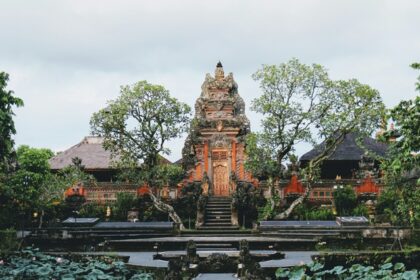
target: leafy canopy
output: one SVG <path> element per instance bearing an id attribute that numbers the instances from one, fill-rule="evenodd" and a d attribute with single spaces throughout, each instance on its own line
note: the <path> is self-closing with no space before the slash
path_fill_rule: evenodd
<path id="1" fill-rule="evenodd" d="M 418 96 L 412 100 L 406 100 L 402 101 L 395 107 L 388 112 L 388 118 L 393 120 L 395 124 L 398 138 L 396 141 L 391 143 L 388 154 L 381 167 L 385 172 L 385 184 L 388 189 L 382 195 L 389 195 L 381 200 L 383 205 L 381 211 L 390 215 L 391 219 L 399 223 L 408 224 L 419 227 L 420 223 L 420 190 L 418 186 L 420 185 L 420 180 L 417 175 L 420 171 L 420 97 Z M 412 68 L 420 70 L 420 63 L 413 63 Z M 417 91 L 420 91 L 420 75 L 416 84 Z"/>
<path id="2" fill-rule="evenodd" d="M 19 107 L 23 106 L 23 101 L 19 98 L 14 96 L 14 92 L 6 89 L 9 78 L 8 74 L 4 72 L 0 72 L 0 171 L 6 172 L 10 170 L 13 154 L 14 141 L 12 137 L 16 132 L 13 119 L 14 114 L 13 107 Z"/>
<path id="3" fill-rule="evenodd" d="M 320 139 L 331 139 L 324 148 L 325 152 L 317 160 L 322 160 L 324 156 L 336 146 L 342 136 L 352 131 L 357 131 L 370 134 L 377 125 L 384 110 L 384 106 L 378 92 L 354 79 L 346 81 L 334 81 L 330 79 L 325 68 L 318 64 L 308 65 L 302 64 L 296 58 L 279 65 L 265 65 L 253 75 L 254 80 L 259 81 L 262 92 L 261 96 L 253 100 L 252 105 L 253 110 L 263 115 L 261 132 L 249 136 L 247 142 L 247 168 L 256 174 L 275 177 L 279 176 L 283 161 L 287 160 L 298 144 L 304 142 L 314 144 Z"/>
<path id="4" fill-rule="evenodd" d="M 152 176 L 147 176 L 146 181 L 151 181 L 156 172 L 155 167 L 159 164 L 160 154 L 169 154 L 170 150 L 164 146 L 170 140 L 174 138 L 179 137 L 187 130 L 187 125 L 190 119 L 190 107 L 187 105 L 170 96 L 169 91 L 162 86 L 150 84 L 146 81 L 141 81 L 129 86 L 125 86 L 121 87 L 121 95 L 115 100 L 109 102 L 107 107 L 94 114 L 91 119 L 91 127 L 94 134 L 104 137 L 104 147 L 112 152 L 115 157 L 124 162 L 138 163 L 142 162 L 143 171 Z"/>

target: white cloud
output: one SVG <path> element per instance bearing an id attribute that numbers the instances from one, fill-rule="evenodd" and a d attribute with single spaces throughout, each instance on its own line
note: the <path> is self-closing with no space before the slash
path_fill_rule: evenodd
<path id="1" fill-rule="evenodd" d="M 206 72 L 212 72 L 217 61 L 221 59 L 227 72 L 233 72 L 238 83 L 240 94 L 244 97 L 253 129 L 258 127 L 259 117 L 248 110 L 251 100 L 259 94 L 258 86 L 249 76 L 263 64 L 281 63 L 295 56 L 307 63 L 320 63 L 328 68 L 332 77 L 339 79 L 355 78 L 380 90 L 387 106 L 393 106 L 401 100 L 415 97 L 414 84 L 417 74 L 407 66 L 419 59 L 420 37 L 417 30 L 420 25 L 420 1 L 311 0 L 303 1 L 90 1 L 2 1 L 0 12 L 1 39 L 0 48 L 0 69 L 10 73 L 10 86 L 25 102 L 25 107 L 17 110 L 16 124 L 18 130 L 17 143 L 48 147 L 59 150 L 77 143 L 89 132 L 89 119 L 92 113 L 105 105 L 106 101 L 117 96 L 121 85 L 144 79 L 164 85 L 179 99 L 193 106 L 200 93 L 200 87 Z M 183 140 L 173 142 L 172 160 L 179 159 Z"/>

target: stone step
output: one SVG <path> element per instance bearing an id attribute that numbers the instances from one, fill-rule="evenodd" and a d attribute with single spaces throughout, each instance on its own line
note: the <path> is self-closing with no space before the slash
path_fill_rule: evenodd
<path id="1" fill-rule="evenodd" d="M 197 230 L 202 231 L 212 230 L 215 234 L 217 234 L 223 232 L 227 230 L 238 230 L 239 228 L 238 226 L 228 225 L 218 226 L 220 225 L 206 225 L 206 224 L 202 226 Z"/>
<path id="2" fill-rule="evenodd" d="M 226 219 L 230 220 L 231 219 L 231 215 L 223 215 L 217 214 L 219 215 L 208 215 L 204 218 L 207 220 L 222 220 Z"/>
<path id="3" fill-rule="evenodd" d="M 210 222 L 205 222 L 204 225 L 207 226 L 218 226 L 222 227 L 224 226 L 228 226 L 232 225 L 231 222 L 231 221 L 222 222 L 216 221 L 212 222 L 214 221 Z"/>
<path id="4" fill-rule="evenodd" d="M 197 248 L 208 247 L 206 248 L 215 247 L 232 247 L 232 244 L 230 243 L 196 243 Z"/>
<path id="5" fill-rule="evenodd" d="M 214 202 L 209 202 L 205 205 L 208 206 L 215 206 L 220 205 L 225 206 L 229 206 L 232 204 L 230 203 Z"/>
<path id="6" fill-rule="evenodd" d="M 208 206 L 207 205 L 206 210 L 218 210 L 231 211 L 231 207 L 229 206 Z"/>
<path id="7" fill-rule="evenodd" d="M 226 237 L 239 236 L 237 235 L 248 237 L 253 236 L 251 230 L 241 230 L 239 231 L 237 227 L 224 229 L 216 229 L 212 227 L 210 228 L 199 228 L 195 230 L 183 231 L 181 232 L 181 236 L 194 237 L 198 236 L 202 237 L 207 236 L 214 236 L 216 235 L 222 237 Z"/>
<path id="8" fill-rule="evenodd" d="M 217 204 L 231 205 L 231 202 L 229 201 L 208 201 L 206 205 Z"/>
<path id="9" fill-rule="evenodd" d="M 206 215 L 205 219 L 208 220 L 222 220 L 226 219 L 230 220 L 231 219 L 231 215 L 223 215 L 217 214 L 219 215 Z"/>
<path id="10" fill-rule="evenodd" d="M 221 223 L 224 224 L 233 222 L 229 219 L 219 220 L 212 219 L 214 220 L 205 220 L 207 221 L 203 224 L 209 225 L 207 224 L 219 224 Z"/>
<path id="11" fill-rule="evenodd" d="M 212 247 L 208 248 L 197 248 L 197 251 L 207 251 L 211 252 L 216 251 L 220 252 L 221 251 L 238 251 L 238 249 L 236 248 L 221 248 Z"/>
<path id="12" fill-rule="evenodd" d="M 229 203 L 209 203 L 205 206 L 208 207 L 213 206 L 211 207 L 220 206 L 229 207 L 232 205 Z"/>
<path id="13" fill-rule="evenodd" d="M 208 201 L 232 201 L 232 199 L 228 197 L 209 197 Z"/>
<path id="14" fill-rule="evenodd" d="M 269 233 L 261 233 L 261 235 L 268 236 L 288 237 L 313 237 L 340 236 L 340 233 L 311 233 L 299 232 L 281 233 L 276 232 L 273 232 Z"/>

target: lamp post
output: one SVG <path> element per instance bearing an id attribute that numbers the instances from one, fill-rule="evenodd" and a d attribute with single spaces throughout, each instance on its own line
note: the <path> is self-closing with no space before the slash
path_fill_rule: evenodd
<path id="1" fill-rule="evenodd" d="M 107 206 L 106 211 L 106 221 L 110 221 L 109 220 L 111 216 L 111 207 L 109 206 Z"/>
<path id="2" fill-rule="evenodd" d="M 154 249 L 156 253 L 153 257 L 155 259 L 157 259 L 159 256 L 159 245 L 156 241 L 156 243 L 154 243 L 153 249 Z"/>

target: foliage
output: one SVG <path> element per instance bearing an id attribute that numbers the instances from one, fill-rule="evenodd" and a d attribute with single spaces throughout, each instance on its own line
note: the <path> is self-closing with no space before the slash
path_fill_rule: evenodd
<path id="1" fill-rule="evenodd" d="M 93 133 L 104 137 L 104 147 L 112 152 L 116 156 L 120 156 L 122 161 L 135 162 L 143 162 L 146 168 L 152 168 L 158 165 L 159 153 L 169 154 L 170 150 L 164 146 L 168 140 L 181 136 L 186 130 L 186 126 L 189 120 L 190 110 L 189 106 L 176 100 L 169 93 L 163 86 L 150 84 L 145 81 L 140 81 L 133 85 L 121 87 L 121 95 L 115 100 L 109 102 L 107 107 L 94 114 L 91 120 L 91 127 Z"/>
<path id="2" fill-rule="evenodd" d="M 334 202 L 335 207 L 339 216 L 348 216 L 352 215 L 353 211 L 357 205 L 357 198 L 356 194 L 351 186 L 346 186 L 343 188 L 339 188 L 333 192 Z"/>
<path id="3" fill-rule="evenodd" d="M 139 220 L 142 221 L 167 221 L 168 217 L 167 213 L 163 213 L 163 212 L 158 210 L 154 205 L 153 201 L 148 194 L 144 194 L 144 195 L 138 197 L 137 202 L 137 208 L 139 211 Z"/>
<path id="4" fill-rule="evenodd" d="M 350 267 L 346 268 L 342 266 L 336 266 L 330 269 L 324 269 L 324 265 L 316 261 L 305 266 L 298 266 L 290 268 L 281 268 L 277 269 L 276 274 L 277 279 L 294 279 L 298 280 L 303 279 L 374 279 L 417 279 L 420 274 L 416 269 L 406 270 L 404 263 L 397 263 L 393 264 L 388 262 L 383 264 L 378 267 L 366 266 L 359 264 L 355 264 Z"/>
<path id="5" fill-rule="evenodd" d="M 53 202 L 62 199 L 63 191 L 63 187 L 53 183 L 55 178 L 50 172 L 50 167 L 48 162 L 49 158 L 53 156 L 53 152 L 48 149 L 44 149 L 32 148 L 28 146 L 20 146 L 17 150 L 17 166 L 15 171 L 8 174 L 4 183 L 0 183 L 0 202 L 2 202 L 0 208 L 0 224 L 6 227 L 11 226 L 16 226 L 16 222 L 20 219 L 22 219 L 33 211 L 44 210 L 51 207 Z"/>
<path id="6" fill-rule="evenodd" d="M 153 190 L 160 186 L 163 172 L 159 165 L 160 154 L 169 154 L 170 150 L 165 146 L 169 140 L 179 137 L 187 131 L 191 107 L 170 96 L 169 91 L 162 86 L 151 84 L 145 81 L 140 81 L 131 86 L 121 87 L 121 95 L 115 100 L 109 102 L 107 107 L 94 114 L 91 119 L 91 127 L 94 134 L 104 137 L 104 147 L 111 152 L 113 156 L 121 162 L 134 166 L 141 162 L 140 174 L 144 182 Z M 157 196 L 155 191 L 150 195 L 158 209 L 168 213 L 175 222 L 181 223 L 179 216 L 174 212 L 173 208 L 166 204 Z"/>
<path id="7" fill-rule="evenodd" d="M 95 183 L 95 179 L 93 175 L 89 174 L 84 171 L 84 165 L 82 164 L 82 160 L 76 157 L 72 159 L 72 164 L 67 166 L 59 171 L 57 175 L 57 179 L 59 180 L 59 184 L 65 185 L 68 189 L 68 187 L 76 185 L 80 183 L 85 186 L 90 184 Z"/>
<path id="8" fill-rule="evenodd" d="M 153 274 L 140 271 L 136 271 L 128 268 L 123 262 L 110 258 L 102 258 L 102 260 L 98 257 L 85 257 L 80 261 L 75 261 L 65 258 L 52 256 L 44 254 L 35 249 L 28 248 L 1 261 L 3 262 L 0 266 L 0 279 L 64 279 L 68 280 L 73 279 L 136 279 L 148 280 L 154 279 Z"/>
<path id="9" fill-rule="evenodd" d="M 189 222 L 193 221 L 193 225 L 196 218 L 197 210 L 197 204 L 202 193 L 201 183 L 197 182 L 193 182 L 188 184 L 182 188 L 181 193 L 179 197 L 173 201 L 173 206 L 176 211 L 180 216 L 186 225 Z"/>
<path id="10" fill-rule="evenodd" d="M 18 248 L 17 236 L 16 235 L 16 230 L 12 229 L 8 229 L 4 230 L 0 230 L 0 258 L 3 258 L 1 257 L 9 254 Z"/>
<path id="11" fill-rule="evenodd" d="M 415 227 L 420 225 L 420 192 L 419 188 L 420 182 L 418 175 L 420 171 L 420 117 L 420 95 L 411 100 L 406 100 L 402 101 L 395 107 L 389 111 L 388 117 L 394 121 L 397 133 L 400 137 L 394 142 L 390 146 L 388 155 L 381 167 L 384 172 L 385 184 L 389 192 L 395 193 L 395 199 L 388 211 L 396 214 L 396 219 L 401 223 L 409 224 Z M 416 89 L 420 92 L 420 75 L 416 84 Z M 415 63 L 411 66 L 415 69 L 420 69 L 419 63 Z M 394 130 L 389 133 L 395 133 Z"/>
<path id="12" fill-rule="evenodd" d="M 247 139 L 247 155 L 246 168 L 261 177 L 271 177 L 271 181 L 281 177 L 284 162 L 288 160 L 296 145 L 303 142 L 314 144 L 318 140 L 325 140 L 323 145 L 318 146 L 320 154 L 309 162 L 308 166 L 302 171 L 307 182 L 307 189 L 305 193 L 294 201 L 284 212 L 279 214 L 276 218 L 286 218 L 298 204 L 302 203 L 309 192 L 312 182 L 316 177 L 316 171 L 321 162 L 331 154 L 347 133 L 352 132 L 357 132 L 361 135 L 370 135 L 379 123 L 384 110 L 384 106 L 377 91 L 353 79 L 346 81 L 334 81 L 329 78 L 327 72 L 322 66 L 315 64 L 309 66 L 301 63 L 295 58 L 288 62 L 277 65 L 265 65 L 253 75 L 254 80 L 259 81 L 263 93 L 260 97 L 253 100 L 252 109 L 263 115 L 262 126 L 262 132 L 249 135 Z"/>
<path id="13" fill-rule="evenodd" d="M 235 191 L 232 196 L 232 206 L 236 208 L 238 212 L 239 224 L 243 227 L 252 227 L 253 222 L 257 221 L 258 217 L 258 207 L 265 205 L 265 200 L 261 193 L 261 189 L 255 188 L 252 184 L 244 182 L 238 182 Z"/>
<path id="14" fill-rule="evenodd" d="M 297 206 L 289 218 L 296 220 L 334 220 L 335 216 L 332 210 L 328 208 L 322 207 L 310 206 L 304 203 Z"/>
<path id="15" fill-rule="evenodd" d="M 357 216 L 363 216 L 368 217 L 369 215 L 368 209 L 365 205 L 361 204 L 357 205 L 353 210 L 352 215 Z"/>
<path id="16" fill-rule="evenodd" d="M 117 199 L 114 205 L 113 212 L 113 218 L 119 221 L 126 221 L 128 212 L 129 211 L 133 208 L 136 208 L 136 199 L 134 195 L 130 193 L 129 193 L 119 192 L 121 193 L 117 193 Z"/>
<path id="17" fill-rule="evenodd" d="M 13 119 L 14 114 L 13 107 L 19 107 L 23 106 L 23 101 L 19 98 L 14 96 L 14 92 L 6 89 L 9 78 L 8 74 L 4 72 L 0 72 L 0 173 L 6 173 L 11 170 L 12 164 L 14 160 L 14 141 L 12 137 L 16 132 Z"/>
<path id="18" fill-rule="evenodd" d="M 93 217 L 103 219 L 105 219 L 107 207 L 107 205 L 95 202 L 91 202 L 83 204 L 79 210 L 79 217 Z"/>

